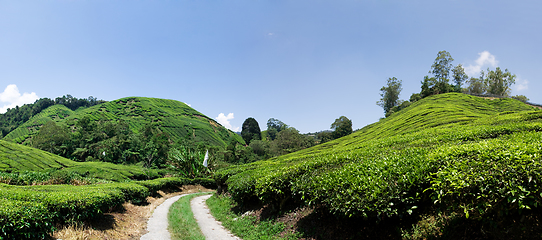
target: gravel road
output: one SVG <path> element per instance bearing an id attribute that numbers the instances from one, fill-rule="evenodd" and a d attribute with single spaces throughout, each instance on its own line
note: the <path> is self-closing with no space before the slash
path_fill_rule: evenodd
<path id="1" fill-rule="evenodd" d="M 172 197 L 166 200 L 161 204 L 154 209 L 153 215 L 149 219 L 147 225 L 147 229 L 148 233 L 144 235 L 139 239 L 143 240 L 170 240 L 171 238 L 169 231 L 167 230 L 168 226 L 168 220 L 167 216 L 170 206 L 180 198 L 190 194 L 183 194 L 176 196 Z"/>
<path id="2" fill-rule="evenodd" d="M 207 206 L 204 202 L 212 195 L 204 195 L 202 196 L 198 196 L 191 200 L 191 207 L 195 218 L 199 225 L 202 232 L 205 236 L 207 240 L 241 240 L 232 234 L 227 230 L 211 215 Z"/>
<path id="3" fill-rule="evenodd" d="M 229 239 L 241 240 L 240 238 L 236 237 L 227 230 L 211 215 L 207 206 L 204 201 L 213 195 L 209 194 L 196 197 L 191 200 L 191 207 L 195 218 L 202 232 L 207 240 L 231 240 Z M 153 215 L 148 219 L 147 228 L 148 233 L 144 235 L 139 239 L 144 240 L 171 240 L 171 236 L 168 230 L 168 219 L 167 217 L 170 206 L 180 198 L 189 194 L 177 195 L 166 200 L 154 210 Z"/>

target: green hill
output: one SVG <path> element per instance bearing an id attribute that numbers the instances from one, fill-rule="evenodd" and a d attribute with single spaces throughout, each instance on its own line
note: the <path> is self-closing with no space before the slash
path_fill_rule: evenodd
<path id="1" fill-rule="evenodd" d="M 511 99 L 500 99 L 490 100 L 457 93 L 448 93 L 429 97 L 421 100 L 387 118 L 366 127 L 348 136 L 301 151 L 264 161 L 222 169 L 214 175 L 215 180 L 232 195 L 237 202 L 244 203 L 256 201 L 281 208 L 286 205 L 301 206 L 316 206 L 338 216 L 360 218 L 378 221 L 384 217 L 397 218 L 410 215 L 419 220 L 432 208 L 459 215 L 464 219 L 471 218 L 503 223 L 493 218 L 517 213 L 522 210 L 537 209 L 542 203 L 542 190 L 539 186 L 542 178 L 542 112 L 519 101 Z"/>
<path id="2" fill-rule="evenodd" d="M 77 120 L 87 116 L 96 121 L 102 121 L 123 120 L 127 121 L 132 131 L 137 132 L 141 130 L 146 124 L 152 124 L 170 135 L 173 141 L 183 138 L 189 138 L 193 141 L 199 142 L 203 141 L 211 145 L 220 146 L 226 146 L 228 139 L 233 138 L 240 142 L 244 142 L 241 137 L 220 125 L 214 119 L 210 118 L 179 101 L 153 98 L 133 97 L 128 97 L 83 109 L 72 111 L 62 105 L 56 105 L 48 108 L 39 114 L 35 116 L 4 137 L 5 140 L 23 143 L 36 134 L 44 123 L 51 120 L 66 125 L 73 126 Z"/>
<path id="3" fill-rule="evenodd" d="M 75 173 L 81 177 L 96 178 L 111 181 L 123 181 L 133 179 L 140 179 L 155 178 L 159 176 L 157 170 L 147 170 L 139 166 L 115 164 L 103 162 L 77 162 L 52 154 L 48 152 L 22 145 L 0 140 L 0 173 L 50 172 L 49 173 L 58 172 L 55 174 L 70 174 Z"/>
<path id="4" fill-rule="evenodd" d="M 8 134 L 4 138 L 4 140 L 10 140 L 15 142 L 22 143 L 28 139 L 38 131 L 46 122 L 51 121 L 59 122 L 63 120 L 75 112 L 61 104 L 57 104 L 50 107 L 44 110 L 24 123 Z"/>

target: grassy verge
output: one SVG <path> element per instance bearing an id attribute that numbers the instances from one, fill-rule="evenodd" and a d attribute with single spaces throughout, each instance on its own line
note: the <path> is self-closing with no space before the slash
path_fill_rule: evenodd
<path id="1" fill-rule="evenodd" d="M 210 194 L 208 193 L 197 193 L 195 194 L 191 194 L 187 196 L 182 197 L 171 206 L 168 215 L 169 229 L 170 233 L 173 240 L 189 240 L 206 240 L 200 229 L 193 215 L 190 204 L 191 199 L 197 196 L 201 195 Z"/>
<path id="2" fill-rule="evenodd" d="M 262 239 L 297 239 L 296 237 L 291 235 L 281 236 L 281 234 L 285 228 L 284 224 L 282 223 L 270 220 L 259 220 L 254 216 L 233 211 L 233 210 L 238 204 L 229 197 L 215 194 L 206 201 L 211 213 L 218 221 L 222 222 L 222 225 L 228 229 L 237 236 L 245 240 L 249 240 L 253 239 L 257 240 Z"/>

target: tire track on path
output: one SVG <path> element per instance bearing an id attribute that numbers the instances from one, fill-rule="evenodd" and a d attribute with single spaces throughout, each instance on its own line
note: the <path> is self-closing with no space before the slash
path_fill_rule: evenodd
<path id="1" fill-rule="evenodd" d="M 212 194 L 208 195 L 204 195 L 196 197 L 191 200 L 191 205 L 192 211 L 197 222 L 202 232 L 206 238 L 206 240 L 242 240 L 235 236 L 221 225 L 221 223 L 214 218 L 210 213 L 209 209 L 205 203 L 208 198 L 212 196 Z"/>

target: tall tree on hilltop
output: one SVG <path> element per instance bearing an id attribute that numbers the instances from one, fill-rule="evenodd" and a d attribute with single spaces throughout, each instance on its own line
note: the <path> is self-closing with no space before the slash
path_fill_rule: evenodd
<path id="1" fill-rule="evenodd" d="M 242 128 L 241 135 L 247 145 L 250 144 L 251 139 L 252 140 L 261 140 L 261 131 L 258 123 L 254 118 L 250 117 L 243 122 Z"/>
<path id="2" fill-rule="evenodd" d="M 487 88 L 488 93 L 497 95 L 502 96 L 508 96 L 511 92 L 511 85 L 515 84 L 516 75 L 510 73 L 507 69 L 503 72 L 498 66 L 495 71 L 488 69 L 487 76 L 485 80 Z"/>
<path id="3" fill-rule="evenodd" d="M 334 139 L 349 135 L 353 132 L 352 127 L 352 121 L 346 117 L 342 116 L 337 119 L 334 122 L 331 126 L 331 130 L 332 128 L 334 130 L 333 135 Z"/>
<path id="4" fill-rule="evenodd" d="M 439 51 L 435 60 L 435 61 L 431 67 L 433 69 L 428 73 L 432 73 L 439 82 L 443 82 L 448 83 L 449 81 L 449 77 L 450 71 L 452 68 L 452 61 L 454 60 L 451 56 L 449 52 L 445 51 Z"/>
<path id="5" fill-rule="evenodd" d="M 385 115 L 390 109 L 399 104 L 399 97 L 400 93 L 402 90 L 402 81 L 397 79 L 396 77 L 392 77 L 387 80 L 387 84 L 380 89 L 381 93 L 380 94 L 382 98 L 377 103 L 377 105 L 381 106 L 384 110 Z"/>

